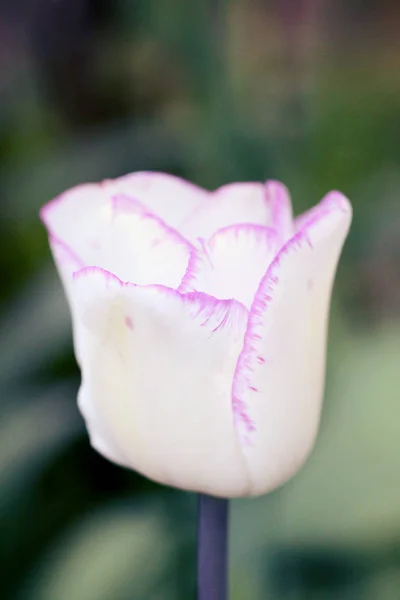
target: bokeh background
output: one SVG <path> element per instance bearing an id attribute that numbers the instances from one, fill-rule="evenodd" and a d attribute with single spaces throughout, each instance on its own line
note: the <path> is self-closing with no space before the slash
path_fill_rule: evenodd
<path id="1" fill-rule="evenodd" d="M 167 170 L 211 189 L 231 180 L 282 179 L 292 191 L 296 213 L 314 204 L 331 188 L 341 189 L 354 202 L 354 222 L 339 269 L 332 306 L 326 395 L 318 444 L 306 467 L 287 486 L 266 497 L 232 503 L 231 580 L 232 600 L 397 600 L 400 596 L 400 42 L 400 12 L 396 0 L 203 0 L 1 0 L 0 5 L 0 418 L 0 597 L 5 600 L 186 600 L 194 598 L 195 496 L 168 489 L 110 464 L 91 449 L 75 401 L 80 376 L 73 357 L 68 310 L 37 213 L 42 204 L 71 185 L 143 169 Z"/>

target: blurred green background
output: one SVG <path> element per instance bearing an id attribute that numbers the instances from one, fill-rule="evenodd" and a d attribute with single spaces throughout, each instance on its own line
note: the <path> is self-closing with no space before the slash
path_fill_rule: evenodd
<path id="1" fill-rule="evenodd" d="M 290 187 L 297 213 L 317 202 L 329 189 L 338 188 L 354 202 L 354 223 L 339 269 L 332 306 L 326 395 L 318 444 L 306 467 L 287 486 L 264 498 L 232 502 L 231 583 L 233 600 L 397 600 L 400 596 L 400 42 L 400 14 L 396 0 L 205 0 L 197 3 L 186 0 L 0 0 L 0 259 L 2 283 L 0 294 L 0 599 L 9 600 L 189 600 L 194 597 L 195 531 L 195 496 L 165 488 L 110 464 L 92 450 L 75 404 L 80 375 L 73 357 L 68 310 L 37 213 L 42 204 L 71 185 L 143 169 L 166 170 L 211 189 L 228 181 L 279 178 Z"/>

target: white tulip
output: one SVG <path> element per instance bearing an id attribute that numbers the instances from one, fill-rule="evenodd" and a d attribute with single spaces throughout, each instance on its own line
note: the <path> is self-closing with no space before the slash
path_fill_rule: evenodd
<path id="1" fill-rule="evenodd" d="M 72 310 L 75 351 L 82 374 L 78 403 L 87 425 L 92 446 L 111 461 L 133 469 L 161 483 L 217 496 L 232 497 L 259 495 L 278 487 L 300 468 L 312 448 L 317 432 L 324 385 L 327 326 L 332 285 L 339 256 L 351 222 L 351 205 L 340 192 L 330 192 L 317 206 L 293 221 L 289 193 L 281 183 L 237 183 L 209 192 L 172 176 L 159 173 L 136 173 L 116 180 L 78 186 L 47 204 L 40 214 L 49 232 L 51 248 Z"/>

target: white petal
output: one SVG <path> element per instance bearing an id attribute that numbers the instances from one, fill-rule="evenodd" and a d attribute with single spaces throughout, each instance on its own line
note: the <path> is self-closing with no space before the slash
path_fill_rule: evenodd
<path id="1" fill-rule="evenodd" d="M 234 381 L 233 391 L 237 428 L 246 453 L 254 484 L 254 493 L 264 493 L 288 479 L 303 463 L 313 444 L 317 429 L 324 383 L 326 338 L 331 289 L 338 260 L 351 220 L 351 208 L 348 201 L 340 193 L 331 193 L 312 211 L 302 229 L 286 244 L 272 264 L 262 281 L 251 310 L 244 348 L 239 359 Z"/>
<path id="2" fill-rule="evenodd" d="M 78 256 L 76 256 L 70 248 L 65 243 L 51 235 L 49 237 L 49 242 L 53 257 L 66 291 L 68 298 L 70 297 L 70 291 L 72 283 L 72 274 L 85 266 Z"/>
<path id="3" fill-rule="evenodd" d="M 120 192 L 125 193 L 138 200 L 151 212 L 159 216 L 170 226 L 178 230 L 185 219 L 209 198 L 209 192 L 183 179 L 171 175 L 158 172 L 137 172 L 108 183 Z"/>
<path id="4" fill-rule="evenodd" d="M 176 288 L 180 283 L 185 273 L 194 250 L 177 232 L 170 228 L 158 217 L 148 213 L 140 202 L 120 194 L 109 194 L 105 187 L 88 185 L 73 189 L 51 203 L 42 212 L 42 217 L 53 238 L 58 240 L 82 265 L 99 267 L 113 272 L 121 279 L 141 284 L 156 283 L 164 284 Z"/>
<path id="5" fill-rule="evenodd" d="M 75 275 L 74 300 L 85 330 L 82 366 L 83 392 L 80 398 L 80 408 L 90 421 L 101 423 L 101 431 L 93 432 L 110 447 L 116 448 L 124 463 L 158 481 L 175 486 L 219 495 L 234 496 L 250 493 L 245 461 L 238 442 L 233 420 L 231 389 L 233 374 L 243 340 L 248 312 L 235 302 L 220 302 L 201 294 L 182 295 L 161 286 L 142 287 L 123 284 L 113 276 L 95 269 L 85 269 Z"/>
<path id="6" fill-rule="evenodd" d="M 193 247 L 174 230 L 170 228 L 159 218 L 143 211 L 136 203 L 129 198 L 121 197 L 114 197 L 114 214 L 111 227 L 104 241 L 104 253 L 103 260 L 95 264 L 110 271 L 122 280 L 144 285 L 155 283 L 166 285 L 176 289 L 180 284 L 185 274 L 191 257 L 195 252 Z"/>
<path id="7" fill-rule="evenodd" d="M 198 255 L 201 259 L 193 263 L 193 268 L 188 270 L 180 288 L 183 291 L 197 291 L 204 292 L 220 299 L 229 299 L 233 298 L 250 308 L 259 284 L 269 265 L 279 250 L 278 237 L 275 231 L 258 225 L 237 225 L 222 229 L 213 235 L 209 242 L 203 245 L 203 253 Z"/>
<path id="8" fill-rule="evenodd" d="M 69 252 L 78 258 L 85 265 L 97 265 L 103 253 L 103 244 L 105 236 L 111 226 L 113 214 L 113 210 L 111 198 L 101 184 L 84 184 L 71 189 L 56 198 L 43 207 L 40 214 L 41 218 L 52 237 L 58 240 L 69 248 Z"/>
<path id="9" fill-rule="evenodd" d="M 199 238 L 206 240 L 218 230 L 232 225 L 248 223 L 266 226 L 270 223 L 271 212 L 265 197 L 265 189 L 262 183 L 235 183 L 224 186 L 213 192 L 209 201 L 200 205 L 181 226 L 180 230 L 184 237 L 194 242 Z"/>

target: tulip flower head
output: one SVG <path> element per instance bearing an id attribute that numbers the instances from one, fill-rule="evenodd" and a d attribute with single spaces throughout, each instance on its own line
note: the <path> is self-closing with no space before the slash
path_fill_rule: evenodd
<path id="1" fill-rule="evenodd" d="M 327 329 L 331 291 L 338 259 L 351 222 L 351 205 L 340 192 L 330 192 L 317 206 L 294 220 L 288 191 L 280 182 L 228 184 L 211 193 L 165 173 L 138 172 L 113 181 L 81 185 L 59 196 L 43 208 L 40 215 L 48 230 L 51 248 L 72 312 L 75 354 L 83 376 L 77 402 L 86 422 L 92 446 L 111 461 L 133 469 L 161 483 L 217 496 L 232 497 L 259 495 L 276 488 L 296 472 L 309 454 L 317 433 L 324 384 Z"/>

